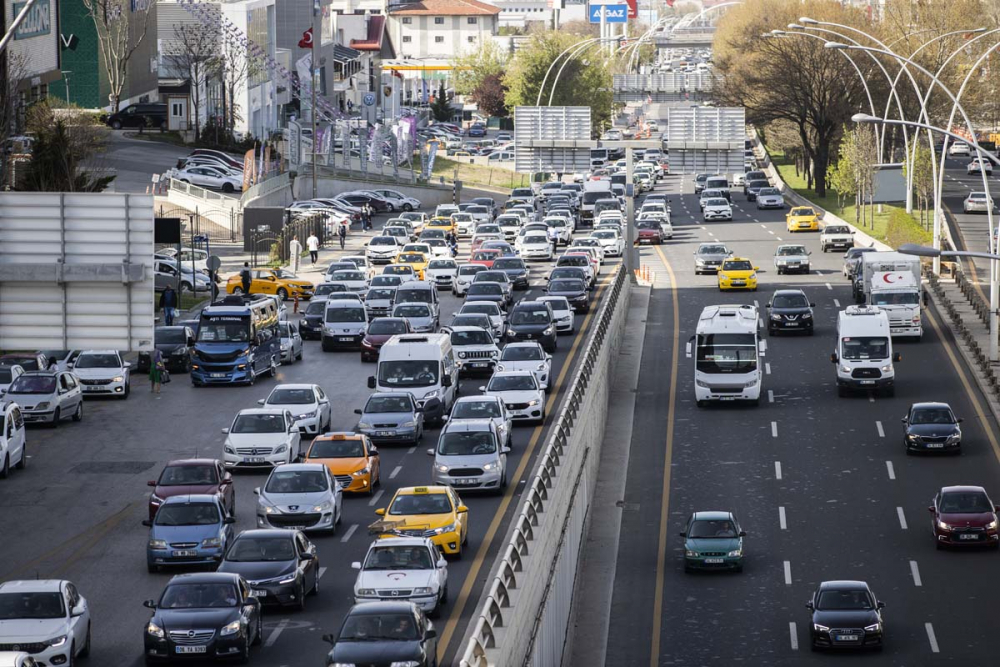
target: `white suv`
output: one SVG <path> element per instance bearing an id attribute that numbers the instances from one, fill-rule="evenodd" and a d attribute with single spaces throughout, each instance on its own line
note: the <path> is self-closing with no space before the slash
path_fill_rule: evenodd
<path id="1" fill-rule="evenodd" d="M 80 353 L 73 365 L 73 370 L 80 382 L 85 396 L 98 395 L 109 395 L 116 396 L 122 399 L 127 399 L 130 392 L 130 370 L 131 364 L 123 361 L 119 353 L 114 350 L 88 350 Z"/>
<path id="2" fill-rule="evenodd" d="M 464 374 L 473 373 L 480 373 L 491 374 L 500 355 L 500 351 L 491 333 L 479 327 L 469 326 L 446 327 L 443 332 L 449 334 L 460 372 Z"/>

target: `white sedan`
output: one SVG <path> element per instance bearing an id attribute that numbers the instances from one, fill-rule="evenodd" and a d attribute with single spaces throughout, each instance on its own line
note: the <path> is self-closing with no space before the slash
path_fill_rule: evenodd
<path id="1" fill-rule="evenodd" d="M 432 616 L 446 595 L 448 574 L 447 563 L 437 550 L 430 538 L 405 536 L 380 539 L 372 543 L 363 562 L 352 562 L 352 568 L 359 571 L 354 586 L 354 599 L 356 604 L 377 601 L 400 601 L 399 582 L 405 582 L 411 592 L 406 599 L 420 607 L 426 613 Z"/>
<path id="2" fill-rule="evenodd" d="M 224 464 L 226 468 L 251 468 L 272 467 L 296 461 L 300 454 L 301 434 L 290 411 L 285 409 L 259 408 L 242 410 L 238 413 L 230 427 L 222 430 L 226 437 L 224 445 Z"/>
<path id="3" fill-rule="evenodd" d="M 993 171 L 992 163 L 981 158 L 976 158 L 967 165 L 967 174 L 979 173 L 981 169 L 984 170 L 987 175 L 991 175 Z"/>
<path id="4" fill-rule="evenodd" d="M 512 371 L 523 371 L 532 373 L 543 391 L 548 391 L 551 369 L 551 355 L 546 353 L 539 343 L 535 341 L 529 342 L 510 342 L 504 348 L 497 368 L 497 372 Z"/>
<path id="5" fill-rule="evenodd" d="M 612 256 L 619 257 L 623 255 L 625 247 L 625 242 L 618 231 L 610 229 L 601 229 L 592 233 L 590 237 L 598 239 L 606 256 Z"/>
<path id="6" fill-rule="evenodd" d="M 707 200 L 702 212 L 704 221 L 717 220 L 732 220 L 733 214 L 730 203 L 725 199 L 720 197 Z"/>
<path id="7" fill-rule="evenodd" d="M 541 296 L 534 299 L 537 301 L 544 301 L 549 303 L 552 308 L 556 325 L 557 333 L 568 333 L 572 334 L 575 330 L 575 313 L 567 298 L 563 296 Z"/>
<path id="8" fill-rule="evenodd" d="M 321 387 L 315 384 L 282 384 L 275 387 L 266 399 L 259 399 L 257 403 L 263 407 L 290 411 L 294 420 L 294 425 L 304 433 L 311 435 L 316 435 L 324 433 L 330 430 L 332 419 L 332 411 L 329 399 Z"/>
<path id="9" fill-rule="evenodd" d="M 519 245 L 519 252 L 523 260 L 537 259 L 551 260 L 553 255 L 552 244 L 545 233 L 528 233 L 518 241 Z"/>
<path id="10" fill-rule="evenodd" d="M 494 373 L 487 386 L 479 388 L 485 395 L 498 397 L 502 400 L 514 420 L 530 420 L 541 424 L 545 419 L 545 396 L 533 373 L 524 371 L 505 371 Z"/>
<path id="11" fill-rule="evenodd" d="M 458 266 L 457 262 L 450 258 L 437 258 L 429 261 L 425 270 L 425 274 L 426 280 L 435 284 L 438 289 L 453 291 L 455 286 L 455 281 L 458 271 Z"/>
<path id="12" fill-rule="evenodd" d="M 242 191 L 243 185 L 243 174 L 237 175 L 223 172 L 220 168 L 205 165 L 201 166 L 193 166 L 177 170 L 172 177 L 179 181 L 206 188 L 220 189 L 224 192 Z"/>

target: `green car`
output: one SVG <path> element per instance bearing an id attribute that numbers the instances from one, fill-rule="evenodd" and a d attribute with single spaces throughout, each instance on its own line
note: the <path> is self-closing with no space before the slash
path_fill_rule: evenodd
<path id="1" fill-rule="evenodd" d="M 747 534 L 741 528 L 734 513 L 721 511 L 706 511 L 693 513 L 687 523 L 686 530 L 679 534 L 685 538 L 685 572 L 696 570 L 732 570 L 738 572 L 742 571 L 744 562 L 743 539 Z"/>

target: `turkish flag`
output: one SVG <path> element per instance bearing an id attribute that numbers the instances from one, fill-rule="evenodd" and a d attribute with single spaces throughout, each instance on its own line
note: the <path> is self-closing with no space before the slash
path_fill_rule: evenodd
<path id="1" fill-rule="evenodd" d="M 637 18 L 638 16 L 637 0 L 627 0 L 628 10 L 628 18 Z"/>
<path id="2" fill-rule="evenodd" d="M 299 42 L 298 45 L 300 48 L 311 49 L 313 45 L 313 33 L 312 28 L 310 28 L 304 32 L 302 38 Z"/>

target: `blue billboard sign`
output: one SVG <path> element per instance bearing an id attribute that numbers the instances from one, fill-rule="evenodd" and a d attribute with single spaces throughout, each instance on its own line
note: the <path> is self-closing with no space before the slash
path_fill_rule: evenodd
<path id="1" fill-rule="evenodd" d="M 591 5 L 589 8 L 589 18 L 591 23 L 600 23 L 602 10 L 606 12 L 606 23 L 626 23 L 628 20 L 628 4 L 621 4 L 619 5 Z"/>

